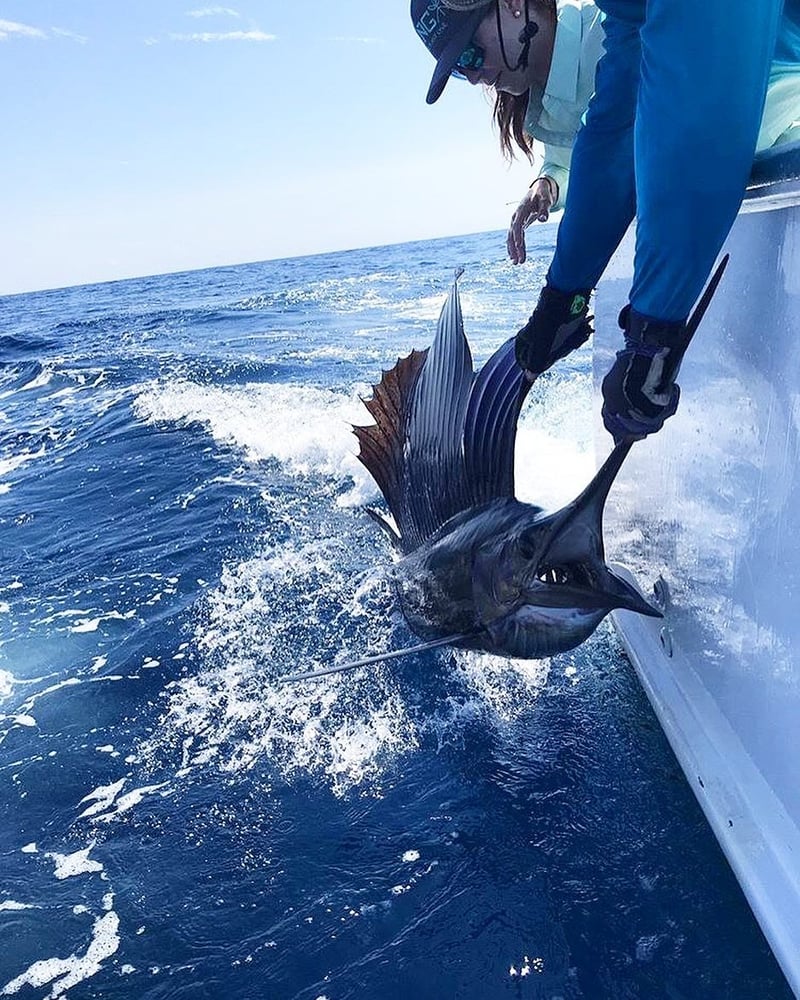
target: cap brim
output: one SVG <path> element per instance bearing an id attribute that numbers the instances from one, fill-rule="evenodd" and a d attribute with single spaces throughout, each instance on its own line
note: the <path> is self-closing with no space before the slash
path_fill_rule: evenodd
<path id="1" fill-rule="evenodd" d="M 487 6 L 466 13 L 456 33 L 455 31 L 448 44 L 438 59 L 426 97 L 426 102 L 433 105 L 441 95 L 460 56 L 471 41 L 478 26 L 487 14 Z"/>

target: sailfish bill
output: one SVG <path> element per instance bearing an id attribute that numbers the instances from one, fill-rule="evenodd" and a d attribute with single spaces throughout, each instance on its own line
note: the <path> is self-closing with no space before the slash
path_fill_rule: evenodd
<path id="1" fill-rule="evenodd" d="M 279 684 L 291 683 L 308 680 L 312 680 L 326 676 L 409 656 L 415 654 L 448 645 L 457 646 L 472 638 L 472 634 L 448 636 L 401 649 L 367 657 L 354 661 L 318 670 L 284 676 L 278 679 Z"/>

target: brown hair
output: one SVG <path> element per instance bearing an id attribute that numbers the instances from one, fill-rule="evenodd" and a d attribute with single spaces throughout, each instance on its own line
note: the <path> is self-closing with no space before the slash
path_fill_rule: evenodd
<path id="1" fill-rule="evenodd" d="M 501 151 L 504 157 L 509 161 L 513 160 L 516 154 L 515 145 L 523 152 L 529 162 L 533 162 L 532 147 L 532 139 L 524 129 L 524 124 L 529 98 L 529 90 L 519 96 L 500 91 L 496 91 L 492 118 L 499 135 Z"/>
<path id="2" fill-rule="evenodd" d="M 515 145 L 522 151 L 529 162 L 533 161 L 532 147 L 533 139 L 523 128 L 529 99 L 529 90 L 519 96 L 495 90 L 495 100 L 492 119 L 499 134 L 502 155 L 509 161 L 513 160 L 516 154 Z M 529 0 L 534 8 L 538 8 L 540 14 L 550 14 L 553 18 L 557 18 L 557 7 L 556 0 Z"/>

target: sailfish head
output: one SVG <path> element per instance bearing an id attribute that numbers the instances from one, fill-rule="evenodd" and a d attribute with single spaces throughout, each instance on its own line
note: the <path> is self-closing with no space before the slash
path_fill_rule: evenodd
<path id="1" fill-rule="evenodd" d="M 631 446 L 631 441 L 618 444 L 590 483 L 576 499 L 556 513 L 523 530 L 519 542 L 530 552 L 532 577 L 525 589 L 530 598 L 554 607 L 578 607 L 611 610 L 621 608 L 660 618 L 661 612 L 642 597 L 638 590 L 611 570 L 605 561 L 602 525 L 604 507 L 611 486 Z"/>
<path id="2" fill-rule="evenodd" d="M 507 536 L 501 552 L 490 545 L 476 564 L 492 570 L 488 575 L 479 572 L 484 622 L 489 637 L 486 646 L 516 656 L 543 656 L 570 649 L 584 640 L 611 610 L 624 609 L 659 618 L 662 613 L 642 596 L 638 589 L 611 569 L 605 561 L 602 526 L 604 506 L 611 486 L 632 444 L 625 442 L 617 445 L 590 483 L 576 499 L 552 515 L 530 514 L 519 519 L 516 529 Z"/>

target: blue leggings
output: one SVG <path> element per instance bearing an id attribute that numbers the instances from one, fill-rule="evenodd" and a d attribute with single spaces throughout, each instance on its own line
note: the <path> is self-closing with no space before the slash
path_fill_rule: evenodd
<path id="1" fill-rule="evenodd" d="M 776 54 L 800 60 L 800 0 L 779 0 L 596 0 L 605 15 L 606 51 L 597 68 L 596 89 L 574 147 L 568 194 L 548 281 L 563 292 L 594 287 L 631 221 L 637 219 L 635 271 L 630 300 L 636 311 L 655 319 L 677 322 L 688 317 L 740 207 L 753 159 L 772 59 Z"/>

